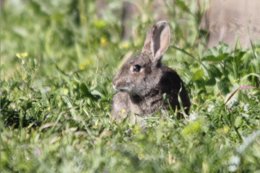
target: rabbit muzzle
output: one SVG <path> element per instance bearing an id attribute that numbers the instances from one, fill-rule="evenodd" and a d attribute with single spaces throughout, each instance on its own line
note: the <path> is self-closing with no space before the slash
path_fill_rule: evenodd
<path id="1" fill-rule="evenodd" d="M 129 84 L 124 81 L 114 80 L 113 83 L 113 89 L 116 91 L 126 92 L 130 92 L 130 86 L 129 88 L 130 84 Z"/>

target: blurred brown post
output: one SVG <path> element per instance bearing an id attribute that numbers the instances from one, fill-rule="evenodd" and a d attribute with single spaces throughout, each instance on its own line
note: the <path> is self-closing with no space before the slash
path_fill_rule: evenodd
<path id="1" fill-rule="evenodd" d="M 122 16 L 121 20 L 122 24 L 122 37 L 124 40 L 128 40 L 134 37 L 133 26 L 131 23 L 133 23 L 137 18 L 137 16 L 142 16 L 140 9 L 141 8 L 147 8 L 142 6 L 147 5 L 143 2 L 142 2 L 135 0 L 131 1 L 133 2 L 127 1 L 123 1 Z M 154 22 L 161 20 L 165 20 L 169 18 L 168 17 L 166 5 L 164 0 L 155 0 L 151 2 L 151 9 L 150 9 L 153 13 L 150 15 L 153 16 Z M 140 8 L 137 7 L 139 6 Z"/>
<path id="2" fill-rule="evenodd" d="M 103 13 L 104 9 L 106 9 L 108 5 L 109 2 L 106 0 L 96 0 L 95 3 L 96 9 L 96 13 L 99 18 L 102 18 L 103 17 Z"/>
<path id="3" fill-rule="evenodd" d="M 137 21 L 137 17 L 142 16 L 141 12 L 142 14 L 141 8 L 147 9 L 148 8 L 148 10 L 152 11 L 151 15 L 155 23 L 155 21 L 164 20 L 168 19 L 167 8 L 165 7 L 167 7 L 164 0 L 157 0 L 151 1 L 151 6 L 148 7 L 148 3 L 136 0 L 128 1 L 130 0 L 125 0 L 119 3 L 121 3 L 121 17 L 119 15 L 118 18 L 121 18 L 121 23 L 122 29 L 121 37 L 124 41 L 125 40 L 133 39 L 134 35 L 134 27 L 133 22 L 134 24 L 136 19 Z M 97 9 L 96 13 L 99 18 L 101 18 L 104 16 L 103 11 L 107 8 L 109 1 L 107 0 L 96 0 L 96 9 Z"/>
<path id="4" fill-rule="evenodd" d="M 6 0 L 0 0 L 0 8 L 3 8 L 5 1 Z"/>
<path id="5" fill-rule="evenodd" d="M 128 40 L 133 37 L 133 32 L 132 30 L 133 28 L 131 23 L 133 23 L 133 21 L 138 14 L 138 10 L 136 6 L 136 5 L 131 2 L 127 1 L 123 1 L 122 12 L 121 22 L 122 30 L 121 38 L 124 40 Z"/>

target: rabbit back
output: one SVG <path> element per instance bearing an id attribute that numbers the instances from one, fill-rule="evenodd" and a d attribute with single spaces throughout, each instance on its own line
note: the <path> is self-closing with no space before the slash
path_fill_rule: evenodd
<path id="1" fill-rule="evenodd" d="M 180 109 L 181 105 L 182 105 L 186 114 L 188 114 L 191 105 L 190 101 L 189 96 L 182 80 L 175 70 L 172 69 L 166 66 L 163 66 L 162 68 L 163 74 L 160 81 L 160 87 L 162 91 L 163 94 L 166 94 L 166 102 L 169 102 L 169 104 L 164 102 L 164 106 L 168 107 L 170 105 L 172 110 Z M 181 100 L 181 104 L 180 102 Z"/>

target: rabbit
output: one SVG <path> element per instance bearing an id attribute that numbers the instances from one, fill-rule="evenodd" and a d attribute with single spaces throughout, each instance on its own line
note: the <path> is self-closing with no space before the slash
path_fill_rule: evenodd
<path id="1" fill-rule="evenodd" d="M 117 91 L 113 98 L 112 109 L 112 118 L 116 120 L 121 120 L 132 114 L 142 117 L 148 116 L 157 111 L 162 109 L 165 110 L 171 109 L 175 110 L 180 108 L 179 97 L 181 101 L 185 112 L 188 115 L 191 103 L 183 82 L 177 73 L 177 72 L 161 63 L 161 59 L 168 48 L 170 44 L 170 38 L 171 36 L 169 23 L 166 21 L 158 21 L 148 32 L 141 53 L 128 58 L 114 78 L 113 81 L 113 88 Z"/>

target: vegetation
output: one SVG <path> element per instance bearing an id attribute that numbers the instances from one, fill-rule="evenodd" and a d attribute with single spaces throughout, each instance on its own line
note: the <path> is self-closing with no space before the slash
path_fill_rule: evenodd
<path id="1" fill-rule="evenodd" d="M 188 172 L 260 172 L 260 94 L 259 90 L 260 80 L 260 47 L 254 46 L 248 50 L 237 48 L 233 50 L 222 44 L 210 50 L 205 48 L 203 38 L 199 38 L 197 14 L 195 8 L 195 2 L 189 2 L 189 6 L 185 5 L 186 1 L 177 0 L 176 6 L 169 6 L 169 11 L 172 15 L 170 20 L 173 36 L 173 43 L 163 62 L 176 69 L 186 84 L 192 99 L 191 114 L 183 119 L 177 119 L 173 112 L 166 112 L 146 118 L 146 124 L 145 128 L 137 124 L 131 124 L 126 121 L 117 124 L 110 119 L 111 100 L 114 92 L 111 85 L 112 78 L 125 54 L 132 51 L 138 51 L 142 46 L 146 30 L 152 23 L 149 13 L 144 10 L 143 14 L 134 22 L 136 29 L 136 37 L 131 41 L 121 41 L 120 36 L 121 29 L 118 17 L 114 12 L 120 8 L 120 1 L 112 1 L 105 11 L 106 15 L 103 19 L 96 17 L 95 1 L 71 0 L 58 0 L 52 1 L 30 0 L 26 1 L 16 0 L 6 1 L 0 15 L 1 27 L 0 37 L 1 43 L 1 77 L 0 98 L 1 103 L 0 126 L 0 169 L 2 173 L 11 172 Z"/>

